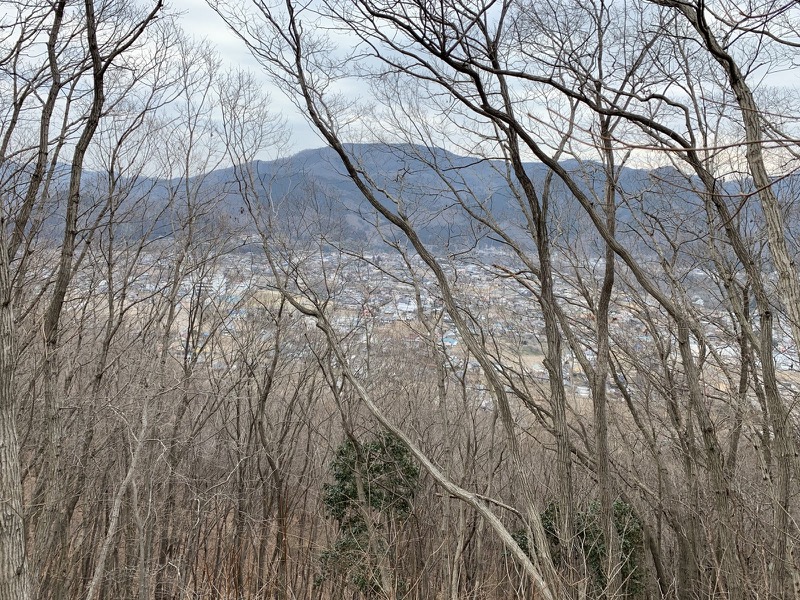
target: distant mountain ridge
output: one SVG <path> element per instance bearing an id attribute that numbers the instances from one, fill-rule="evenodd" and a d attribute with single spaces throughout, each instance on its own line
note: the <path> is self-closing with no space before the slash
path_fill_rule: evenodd
<path id="1" fill-rule="evenodd" d="M 424 239 L 433 243 L 451 243 L 453 239 L 475 237 L 475 216 L 490 216 L 517 238 L 529 239 L 523 209 L 508 182 L 513 180 L 508 165 L 502 160 L 457 155 L 444 149 L 410 145 L 354 144 L 346 147 L 379 191 L 378 198 L 396 210 L 395 198 L 401 199 L 404 211 L 419 228 Z M 363 217 L 372 220 L 373 211 L 346 173 L 335 151 L 326 147 L 300 152 L 291 157 L 275 161 L 258 161 L 251 166 L 275 203 L 292 208 L 313 196 L 315 208 L 339 216 L 350 228 L 350 235 L 365 235 Z M 644 169 L 624 167 L 618 173 L 617 231 L 619 236 L 638 239 L 638 230 L 648 224 L 685 229 L 697 215 L 704 215 L 701 199 L 692 188 L 697 182 L 672 168 Z M 553 233 L 571 239 L 592 230 L 588 217 L 558 178 L 553 176 L 549 201 L 550 220 Z M 598 208 L 603 205 L 605 174 L 600 163 L 570 159 L 560 164 L 575 176 L 584 192 L 594 199 Z M 540 195 L 549 169 L 539 162 L 527 162 L 525 167 Z M 241 198 L 233 193 L 226 201 L 226 210 L 232 214 L 241 209 Z M 734 204 L 740 202 L 738 183 L 725 184 Z M 214 172 L 217 181 L 232 181 L 233 168 Z M 759 214 L 757 199 L 751 199 L 745 212 Z M 794 176 L 777 183 L 783 192 L 793 185 Z"/>
<path id="2" fill-rule="evenodd" d="M 325 147 L 300 152 L 285 159 L 252 162 L 239 168 L 227 167 L 193 177 L 187 181 L 141 178 L 134 183 L 125 204 L 142 203 L 146 208 L 141 217 L 157 220 L 149 225 L 142 223 L 142 234 L 171 235 L 191 210 L 199 211 L 196 218 L 209 221 L 222 217 L 247 226 L 251 212 L 268 211 L 272 220 L 284 220 L 293 228 L 313 235 L 312 221 L 317 218 L 319 231 L 362 240 L 394 234 L 362 196 L 332 149 Z M 361 169 L 368 175 L 379 199 L 393 210 L 402 210 L 429 244 L 473 246 L 477 239 L 493 244 L 497 239 L 480 220 L 495 222 L 515 239 L 531 242 L 531 235 L 526 232 L 526 201 L 520 198 L 508 165 L 504 161 L 457 155 L 444 149 L 410 145 L 356 144 L 347 147 Z M 647 170 L 624 167 L 618 173 L 617 234 L 636 242 L 640 230 L 653 226 L 686 230 L 703 211 L 701 197 L 692 189 L 693 180 L 670 168 Z M 595 234 L 586 214 L 559 178 L 553 176 L 548 204 L 551 233 L 568 241 Z M 599 211 L 603 205 L 605 175 L 601 164 L 571 159 L 560 164 L 576 178 L 584 192 L 593 197 Z M 235 173 L 246 171 L 258 188 L 258 202 L 245 203 Z M 548 168 L 534 161 L 524 164 L 541 199 Z M 102 193 L 103 175 L 88 172 L 83 186 Z M 757 222 L 759 211 L 755 199 L 738 213 Z M 793 175 L 775 185 L 780 194 L 798 187 Z M 744 184 L 726 183 L 732 204 L 742 202 L 734 187 Z M 59 212 L 56 208 L 48 220 L 58 229 Z M 87 227 L 96 211 L 88 210 L 84 219 Z"/>
<path id="3" fill-rule="evenodd" d="M 512 177 L 504 161 L 457 155 L 443 149 L 406 145 L 363 144 L 348 146 L 348 150 L 376 187 L 379 199 L 396 210 L 395 198 L 403 200 L 403 209 L 412 221 L 418 223 L 425 239 L 439 241 L 464 233 L 464 228 L 470 227 L 467 210 L 483 216 L 490 214 L 502 225 L 521 231 L 525 224 L 522 212 L 507 179 Z M 273 203 L 284 207 L 308 200 L 312 195 L 317 208 L 352 217 L 346 220 L 357 230 L 357 220 L 373 212 L 345 170 L 335 152 L 328 147 L 302 151 L 289 158 L 272 161 L 257 161 L 249 166 Z M 583 171 L 584 185 L 588 192 L 597 181 L 599 165 L 571 160 L 562 164 L 571 172 Z M 621 179 L 623 187 L 637 189 L 648 183 L 649 175 L 647 171 L 625 168 Z M 226 168 L 205 176 L 206 184 L 233 188 L 234 168 Z M 560 181 L 554 180 L 550 207 L 556 211 L 565 207 L 571 198 Z M 540 163 L 531 162 L 524 165 L 539 189 L 549 169 Z M 227 196 L 223 204 L 225 212 L 233 215 L 242 210 L 242 198 L 234 192 Z M 603 191 L 596 190 L 599 199 Z"/>

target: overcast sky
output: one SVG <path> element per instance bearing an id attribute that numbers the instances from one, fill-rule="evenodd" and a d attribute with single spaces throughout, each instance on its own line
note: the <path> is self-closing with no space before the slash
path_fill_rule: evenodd
<path id="1" fill-rule="evenodd" d="M 206 39 L 216 47 L 224 62 L 231 67 L 240 66 L 256 74 L 262 73 L 262 69 L 252 57 L 241 40 L 231 32 L 219 16 L 206 4 L 205 0 L 167 0 L 168 7 L 182 13 L 181 21 L 185 31 L 194 37 Z M 325 145 L 294 107 L 279 90 L 273 88 L 264 76 L 264 85 L 271 97 L 275 112 L 281 113 L 287 120 L 292 132 L 291 153 L 310 148 L 317 148 Z"/>

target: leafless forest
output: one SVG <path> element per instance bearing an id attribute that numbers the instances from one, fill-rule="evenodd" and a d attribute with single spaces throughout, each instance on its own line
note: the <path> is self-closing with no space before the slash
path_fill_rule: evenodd
<path id="1" fill-rule="evenodd" d="M 800 599 L 799 467 L 800 285 L 798 266 L 800 12 L 794 1 L 767 0 L 208 0 L 223 28 L 232 30 L 262 68 L 257 74 L 226 69 L 209 41 L 196 41 L 181 30 L 181 16 L 160 0 L 1 0 L 0 49 L 0 600 L 312 600 Z M 289 116 L 274 110 L 274 94 L 285 94 L 326 143 L 326 168 L 353 191 L 305 177 L 296 160 L 258 162 L 290 155 Z"/>

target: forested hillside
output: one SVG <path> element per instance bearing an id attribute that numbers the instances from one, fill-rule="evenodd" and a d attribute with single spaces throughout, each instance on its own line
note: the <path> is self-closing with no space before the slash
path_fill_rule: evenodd
<path id="1" fill-rule="evenodd" d="M 224 26 L 240 37 L 262 69 L 257 73 L 225 69 L 210 40 L 194 40 L 181 29 L 182 16 L 158 0 L 0 0 L 0 191 L 0 600 L 378 599 L 800 599 L 799 504 L 800 302 L 798 185 L 797 10 L 794 4 L 689 0 L 440 2 L 207 0 Z M 286 118 L 266 90 L 287 96 L 327 145 L 294 154 Z"/>

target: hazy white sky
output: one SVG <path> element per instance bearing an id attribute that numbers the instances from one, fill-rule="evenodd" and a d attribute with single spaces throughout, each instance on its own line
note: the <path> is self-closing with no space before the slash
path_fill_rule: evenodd
<path id="1" fill-rule="evenodd" d="M 206 4 L 205 0 L 167 0 L 167 6 L 171 9 L 183 13 L 181 20 L 184 30 L 193 37 L 206 39 L 215 46 L 223 60 L 230 67 L 239 66 L 259 75 L 262 71 L 241 40 L 231 32 L 219 16 Z M 325 145 L 294 107 L 279 90 L 275 89 L 264 76 L 264 85 L 271 97 L 274 107 L 274 112 L 280 113 L 285 117 L 292 132 L 290 154 L 308 148 L 317 148 Z"/>

